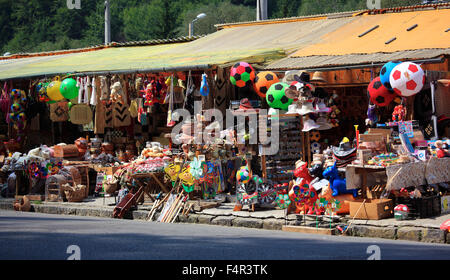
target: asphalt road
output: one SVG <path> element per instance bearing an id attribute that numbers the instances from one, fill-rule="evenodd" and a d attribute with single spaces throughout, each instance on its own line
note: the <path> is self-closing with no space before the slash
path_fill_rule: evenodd
<path id="1" fill-rule="evenodd" d="M 37 213 L 25 213 L 9 211 L 0 211 L 0 260 L 65 260 L 76 255 L 78 251 L 68 250 L 69 246 L 76 245 L 79 250 L 81 260 L 251 260 L 364 260 L 378 256 L 382 260 L 450 260 L 450 245 L 412 242 L 394 240 L 301 234 L 297 233 L 244 228 L 225 227 L 195 224 L 165 224 L 141 221 L 106 219 L 87 217 L 50 215 Z M 368 253 L 368 248 L 375 244 L 379 249 Z"/>

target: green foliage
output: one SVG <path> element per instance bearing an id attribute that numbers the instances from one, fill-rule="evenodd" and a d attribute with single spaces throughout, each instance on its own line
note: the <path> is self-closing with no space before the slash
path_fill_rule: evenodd
<path id="1" fill-rule="evenodd" d="M 104 43 L 104 0 L 81 0 L 81 10 L 69 10 L 66 5 L 66 0 L 0 0 L 0 56 L 4 53 L 35 52 L 63 49 L 86 47 Z M 111 26 L 112 40 L 117 42 L 169 38 L 188 35 L 188 25 L 199 13 L 206 13 L 207 17 L 195 22 L 194 29 L 196 35 L 212 33 L 216 31 L 215 24 L 246 21 L 253 21 L 256 17 L 256 0 L 110 0 L 111 6 Z M 366 0 L 268 0 L 269 18 L 278 18 L 366 9 Z M 380 0 L 383 8 L 421 4 L 422 0 Z"/>

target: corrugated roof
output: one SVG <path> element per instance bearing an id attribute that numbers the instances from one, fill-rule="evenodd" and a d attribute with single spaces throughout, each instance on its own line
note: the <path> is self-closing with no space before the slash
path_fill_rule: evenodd
<path id="1" fill-rule="evenodd" d="M 440 10 L 410 11 L 411 12 L 365 15 L 354 17 L 355 20 L 340 28 L 323 35 L 319 35 L 315 42 L 306 46 L 299 47 L 298 51 L 291 55 L 293 57 L 305 57 L 315 55 L 339 55 L 356 54 L 383 53 L 409 50 L 446 48 L 450 48 L 450 32 L 445 32 L 450 26 L 450 9 L 442 9 Z"/>
<path id="2" fill-rule="evenodd" d="M 374 63 L 374 64 L 397 60 L 404 61 L 431 59 L 438 58 L 444 55 L 450 55 L 450 48 L 445 49 L 428 49 L 404 51 L 389 53 L 358 54 L 343 55 L 335 56 L 319 56 L 297 57 L 288 57 L 274 62 L 266 66 L 265 69 L 270 70 L 308 69 L 314 69 L 339 66 L 357 66 L 357 65 Z"/>

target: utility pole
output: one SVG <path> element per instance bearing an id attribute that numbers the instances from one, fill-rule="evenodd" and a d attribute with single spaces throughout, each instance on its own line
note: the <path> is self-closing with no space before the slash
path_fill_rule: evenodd
<path id="1" fill-rule="evenodd" d="M 105 2 L 105 45 L 109 45 L 111 42 L 111 30 L 110 11 L 110 2 L 111 1 L 107 0 Z"/>
<path id="2" fill-rule="evenodd" d="M 266 20 L 268 19 L 268 0 L 257 0 L 257 21 Z"/>

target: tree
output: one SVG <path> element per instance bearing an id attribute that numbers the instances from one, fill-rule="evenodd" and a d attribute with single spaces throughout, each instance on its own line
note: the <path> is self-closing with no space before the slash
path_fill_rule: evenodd
<path id="1" fill-rule="evenodd" d="M 196 6 L 182 14 L 182 23 L 178 28 L 178 32 L 179 36 L 188 36 L 189 23 L 196 18 L 197 14 L 204 13 L 208 16 L 194 23 L 194 35 L 202 35 L 211 33 L 216 31 L 215 24 L 231 23 L 235 22 L 252 21 L 256 20 L 256 11 L 252 8 L 241 5 L 234 5 L 229 1 L 217 1 L 212 3 Z"/>

